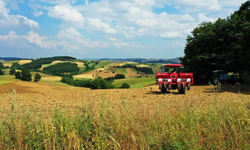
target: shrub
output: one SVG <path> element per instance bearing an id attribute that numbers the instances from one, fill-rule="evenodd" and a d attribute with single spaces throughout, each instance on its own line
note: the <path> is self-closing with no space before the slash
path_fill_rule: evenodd
<path id="1" fill-rule="evenodd" d="M 11 68 L 16 69 L 20 69 L 21 67 L 22 66 L 18 63 L 16 62 L 12 64 Z"/>
<path id="2" fill-rule="evenodd" d="M 21 79 L 21 73 L 19 71 L 15 73 L 15 78 L 17 79 Z"/>
<path id="3" fill-rule="evenodd" d="M 40 74 L 36 73 L 34 78 L 34 82 L 39 82 L 41 78 Z"/>
<path id="4" fill-rule="evenodd" d="M 11 68 L 9 74 L 10 75 L 14 75 L 16 72 L 14 68 Z"/>
<path id="5" fill-rule="evenodd" d="M 2 72 L 2 68 L 0 68 L 0 75 L 5 75 L 3 71 Z"/>
<path id="6" fill-rule="evenodd" d="M 125 78 L 125 75 L 123 74 L 116 74 L 115 77 L 115 79 L 121 79 Z"/>
<path id="7" fill-rule="evenodd" d="M 29 69 L 25 68 L 23 70 L 22 68 L 21 76 L 21 80 L 26 81 L 30 81 L 33 79 L 31 78 L 32 76 L 30 72 Z"/>
<path id="8" fill-rule="evenodd" d="M 127 83 L 123 83 L 121 87 L 121 88 L 128 89 L 130 88 L 130 85 Z"/>

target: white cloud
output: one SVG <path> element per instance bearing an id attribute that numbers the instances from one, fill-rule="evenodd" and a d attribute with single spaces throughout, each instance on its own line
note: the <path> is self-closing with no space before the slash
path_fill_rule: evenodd
<path id="1" fill-rule="evenodd" d="M 0 40 L 6 41 L 10 41 L 21 38 L 17 35 L 16 35 L 15 31 L 11 31 L 7 34 L 9 35 L 0 35 Z"/>
<path id="2" fill-rule="evenodd" d="M 35 44 L 41 47 L 42 48 L 48 49 L 52 48 L 56 48 L 57 44 L 55 42 L 51 41 L 45 41 L 49 38 L 46 36 L 39 36 L 39 34 L 34 32 L 33 30 L 29 32 L 28 33 L 28 34 L 23 36 L 23 38 L 29 41 L 30 43 Z"/>
<path id="3" fill-rule="evenodd" d="M 44 12 L 42 11 L 35 11 L 34 14 L 34 16 L 38 17 L 44 14 Z"/>
<path id="4" fill-rule="evenodd" d="M 103 22 L 98 19 L 88 19 L 88 25 L 90 28 L 91 29 L 103 31 L 106 33 L 108 33 L 113 34 L 117 32 L 106 23 Z"/>
<path id="5" fill-rule="evenodd" d="M 84 18 L 81 13 L 80 13 L 74 8 L 69 4 L 65 5 L 57 5 L 49 10 L 48 15 L 53 18 L 58 18 L 68 22 L 75 23 L 83 23 L 85 19 Z"/>
<path id="6" fill-rule="evenodd" d="M 160 4 L 163 4 L 171 6 L 173 6 L 178 9 L 183 11 L 190 12 L 202 11 L 206 10 L 213 11 L 219 11 L 223 8 L 222 7 L 219 3 L 218 0 L 158 0 L 156 1 Z M 180 8 L 182 9 L 179 9 Z"/>
<path id="7" fill-rule="evenodd" d="M 8 14 L 10 10 L 5 7 L 6 5 L 7 4 L 2 1 L 0 1 L 0 27 L 10 27 L 23 25 L 31 27 L 31 28 L 35 28 L 39 27 L 39 26 L 38 22 L 31 20 L 24 16 L 18 15 L 10 15 Z"/>
<path id="8" fill-rule="evenodd" d="M 205 16 L 204 14 L 200 13 L 199 12 L 198 17 L 199 22 L 213 22 L 216 20 L 214 18 L 210 18 Z"/>

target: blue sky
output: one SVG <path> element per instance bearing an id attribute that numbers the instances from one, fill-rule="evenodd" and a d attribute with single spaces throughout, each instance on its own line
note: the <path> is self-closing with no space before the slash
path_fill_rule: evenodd
<path id="1" fill-rule="evenodd" d="M 225 18 L 237 10 L 242 3 L 247 0 L 150 0 L 56 0 L 0 0 L 0 57 L 10 57 L 35 58 L 66 55 L 78 58 L 172 58 L 184 56 L 184 49 L 187 35 L 202 22 L 212 22 L 219 18 Z"/>

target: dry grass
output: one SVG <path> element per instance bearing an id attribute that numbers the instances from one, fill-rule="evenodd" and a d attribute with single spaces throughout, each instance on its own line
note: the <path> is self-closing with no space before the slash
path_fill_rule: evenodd
<path id="1" fill-rule="evenodd" d="M 49 85 L 31 84 L 26 88 L 22 87 L 25 84 L 19 84 L 20 88 L 27 91 L 20 94 L 4 94 L 0 95 L 1 106 L 4 106 L 1 112 L 4 117 L 0 122 L 0 145 L 1 149 L 105 149 L 248 149 L 250 145 L 250 117 L 250 103 L 248 90 L 238 86 L 234 87 L 224 87 L 222 93 L 213 93 L 210 86 L 193 86 L 189 92 L 185 95 L 180 95 L 173 93 L 162 95 L 155 86 L 151 92 L 148 88 L 121 90 L 123 89 L 105 90 L 80 90 L 55 87 L 48 88 Z M 28 92 L 32 86 L 39 88 L 33 93 Z M 237 93 L 239 88 L 244 89 L 241 94 Z"/>
<path id="2" fill-rule="evenodd" d="M 32 62 L 32 60 L 20 60 L 18 63 L 21 65 L 26 64 Z"/>
<path id="3" fill-rule="evenodd" d="M 145 67 L 149 67 L 151 66 L 145 65 L 135 65 L 139 68 Z"/>

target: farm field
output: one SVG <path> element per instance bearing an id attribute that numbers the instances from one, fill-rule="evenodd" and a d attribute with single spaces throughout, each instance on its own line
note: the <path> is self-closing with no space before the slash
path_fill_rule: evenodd
<path id="1" fill-rule="evenodd" d="M 152 91 L 148 88 L 126 89 L 96 90 L 92 90 L 74 87 L 63 84 L 56 84 L 48 82 L 38 82 L 40 83 L 18 81 L 4 84 L 0 86 L 0 94 L 1 116 L 7 117 L 6 122 L 11 121 L 11 117 L 8 118 L 7 113 L 14 114 L 19 112 L 19 116 L 14 120 L 15 130 L 20 132 L 16 132 L 8 130 L 7 126 L 0 121 L 3 126 L 0 129 L 0 133 L 5 130 L 5 136 L 0 136 L 8 146 L 11 136 L 17 137 L 18 142 L 11 146 L 14 149 L 27 142 L 19 142 L 24 136 L 31 141 L 36 141 L 42 143 L 36 147 L 45 147 L 51 149 L 55 143 L 59 147 L 67 147 L 79 149 L 83 148 L 100 149 L 168 149 L 174 147 L 178 149 L 185 148 L 190 149 L 215 147 L 219 149 L 228 149 L 228 144 L 224 145 L 224 141 L 229 141 L 230 147 L 243 149 L 249 146 L 248 140 L 250 139 L 249 130 L 249 126 L 250 122 L 248 117 L 250 112 L 248 108 L 250 103 L 249 89 L 237 85 L 234 87 L 228 86 L 222 88 L 223 93 L 214 93 L 210 86 L 192 86 L 190 91 L 185 95 L 179 95 L 174 91 L 168 94 L 161 94 L 156 86 L 152 86 Z M 4 91 L 11 91 L 14 86 L 16 94 L 12 94 Z M 27 143 L 31 149 L 36 145 Z M 18 123 L 18 119 L 23 116 L 23 120 Z M 29 117 L 25 118 L 27 112 Z M 53 136 L 57 141 L 52 140 Z M 93 127 L 91 122 L 95 122 Z M 27 131 L 21 133 L 20 130 Z M 240 87 L 241 93 L 238 92 Z M 245 134 L 245 138 L 241 137 Z M 58 139 L 66 139 L 61 141 Z"/>

